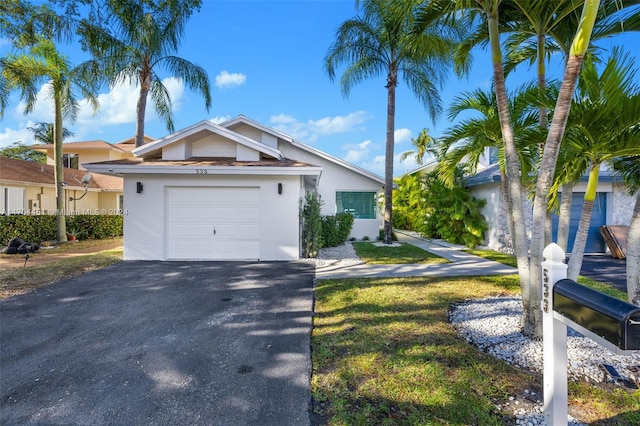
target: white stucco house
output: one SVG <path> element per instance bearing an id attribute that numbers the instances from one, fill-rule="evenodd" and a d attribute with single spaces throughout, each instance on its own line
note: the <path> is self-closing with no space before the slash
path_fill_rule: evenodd
<path id="1" fill-rule="evenodd" d="M 126 205 L 124 213 L 124 259 L 129 260 L 294 260 L 300 258 L 300 233 L 299 214 L 300 200 L 308 191 L 317 191 L 324 201 L 322 213 L 326 215 L 347 211 L 356 216 L 351 236 L 355 238 L 375 238 L 383 221 L 377 207 L 377 195 L 382 189 L 384 178 L 304 144 L 283 133 L 242 116 L 219 124 L 205 120 L 134 149 L 132 158 L 83 164 L 88 171 L 123 176 Z"/>

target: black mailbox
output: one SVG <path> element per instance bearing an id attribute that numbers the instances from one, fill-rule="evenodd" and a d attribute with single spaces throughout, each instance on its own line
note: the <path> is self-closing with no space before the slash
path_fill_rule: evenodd
<path id="1" fill-rule="evenodd" d="M 577 283 L 572 280 L 564 279 L 557 282 L 553 288 L 553 307 L 554 311 L 608 341 L 623 350 L 640 350 L 640 307 L 628 303 Z"/>

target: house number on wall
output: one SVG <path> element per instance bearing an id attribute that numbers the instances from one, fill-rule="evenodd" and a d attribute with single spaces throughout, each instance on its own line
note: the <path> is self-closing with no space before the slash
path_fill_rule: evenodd
<path id="1" fill-rule="evenodd" d="M 196 174 L 207 174 L 207 170 L 205 169 L 197 169 L 195 170 Z"/>

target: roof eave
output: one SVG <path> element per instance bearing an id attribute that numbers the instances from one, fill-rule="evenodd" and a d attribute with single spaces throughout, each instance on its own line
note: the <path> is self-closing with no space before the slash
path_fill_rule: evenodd
<path id="1" fill-rule="evenodd" d="M 93 172 L 121 176 L 127 174 L 150 174 L 201 175 L 201 174 L 214 175 L 320 175 L 323 168 L 316 166 L 289 167 L 267 166 L 222 166 L 188 165 L 179 166 L 173 165 L 154 165 L 132 164 L 119 165 L 115 164 L 109 164 L 89 163 L 84 166 L 88 170 Z"/>

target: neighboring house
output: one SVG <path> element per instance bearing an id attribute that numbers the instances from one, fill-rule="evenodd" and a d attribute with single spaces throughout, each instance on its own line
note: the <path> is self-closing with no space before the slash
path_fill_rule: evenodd
<path id="1" fill-rule="evenodd" d="M 466 178 L 465 182 L 473 197 L 486 200 L 486 204 L 481 211 L 488 223 L 488 229 L 485 234 L 485 244 L 493 250 L 505 252 L 512 252 L 512 246 L 509 235 L 505 206 L 500 184 L 501 180 L 499 166 L 497 162 L 497 150 L 493 148 L 487 148 L 485 155 L 481 157 L 475 174 Z M 602 165 L 597 190 L 597 196 L 592 215 L 585 253 L 603 253 L 609 251 L 599 231 L 600 225 L 630 225 L 634 199 L 625 193 L 625 187 L 617 176 L 605 166 Z M 572 208 L 569 238 L 567 252 L 571 252 L 581 213 L 586 189 L 587 176 L 573 189 Z M 423 166 L 406 174 L 425 173 L 433 171 L 438 164 L 432 161 Z M 531 229 L 533 206 L 528 200 L 525 211 L 527 230 Z M 554 241 L 557 231 L 558 216 L 552 215 Z"/>
<path id="2" fill-rule="evenodd" d="M 608 251 L 599 229 L 601 225 L 630 225 L 634 199 L 625 193 L 625 187 L 617 176 L 606 167 L 601 167 L 596 199 L 589 228 L 587 243 L 585 253 L 604 253 Z M 465 180 L 475 198 L 485 199 L 487 203 L 482 212 L 490 226 L 485 235 L 486 244 L 491 248 L 498 251 L 511 251 L 511 244 L 509 236 L 504 201 L 500 186 L 500 173 L 498 164 L 493 164 Z M 572 208 L 567 252 L 571 252 L 581 213 L 586 189 L 587 176 L 573 189 Z M 528 202 L 526 212 L 527 229 L 531 229 L 532 213 L 532 204 Z M 553 239 L 555 240 L 558 218 L 553 214 Z"/>
<path id="3" fill-rule="evenodd" d="M 56 214 L 56 201 L 54 177 L 54 166 L 4 157 L 0 157 L 0 215 L 37 214 Z M 122 208 L 122 179 L 117 177 L 99 174 L 93 174 L 86 191 L 82 179 L 86 172 L 75 169 L 65 168 L 64 173 L 65 209 L 68 214 L 117 214 Z"/>
<path id="4" fill-rule="evenodd" d="M 132 150 L 135 157 L 83 165 L 90 171 L 123 176 L 127 210 L 124 219 L 124 258 L 153 260 L 291 260 L 300 258 L 300 230 L 299 215 L 300 201 L 307 192 L 317 191 L 324 201 L 323 215 L 346 211 L 355 215 L 352 237 L 376 238 L 382 223 L 377 209 L 377 196 L 383 185 L 383 178 L 299 142 L 287 135 L 245 117 L 240 116 L 220 124 L 203 121 Z"/>
<path id="5" fill-rule="evenodd" d="M 103 161 L 116 160 L 133 157 L 131 152 L 135 147 L 135 138 L 134 137 L 112 144 L 102 140 L 71 142 L 63 143 L 63 163 L 64 167 L 82 170 L 85 170 L 82 164 Z M 47 164 L 54 165 L 53 144 L 30 145 L 31 150 L 42 152 L 47 155 Z M 145 144 L 154 139 L 145 135 Z"/>

